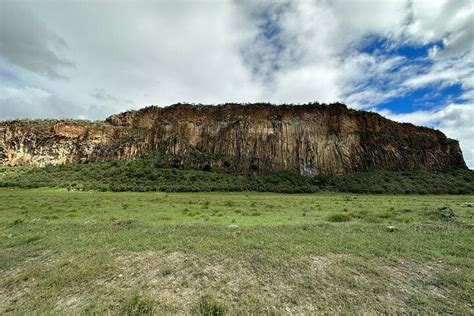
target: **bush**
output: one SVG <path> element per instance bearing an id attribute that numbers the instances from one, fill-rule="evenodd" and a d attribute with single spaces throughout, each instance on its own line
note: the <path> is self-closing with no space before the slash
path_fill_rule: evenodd
<path id="1" fill-rule="evenodd" d="M 335 213 L 337 214 L 333 214 L 327 217 L 327 220 L 331 222 L 346 222 L 351 220 L 351 216 L 347 214 L 341 213 Z"/>
<path id="2" fill-rule="evenodd" d="M 327 176 L 307 177 L 288 171 L 259 175 L 242 176 L 225 173 L 157 168 L 155 160 L 144 159 L 133 161 L 106 161 L 83 164 L 70 164 L 59 166 L 48 166 L 44 168 L 14 167 L 1 167 L 0 187 L 11 187 L 34 188 L 43 187 L 64 188 L 74 190 L 89 190 L 121 192 L 126 191 L 204 192 L 213 191 L 247 191 L 293 193 L 311 193 L 323 190 L 341 192 L 381 194 L 474 194 L 474 172 L 469 170 L 455 170 L 444 173 L 421 171 L 407 171 L 401 172 L 375 171 L 356 173 L 343 176 L 331 177 Z"/>
<path id="3" fill-rule="evenodd" d="M 445 206 L 437 209 L 437 213 L 440 219 L 449 221 L 455 217 L 455 215 L 454 211 L 450 208 L 446 206 Z"/>

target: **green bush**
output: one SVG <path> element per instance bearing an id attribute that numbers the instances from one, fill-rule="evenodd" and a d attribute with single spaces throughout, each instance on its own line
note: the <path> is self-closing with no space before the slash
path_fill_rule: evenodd
<path id="1" fill-rule="evenodd" d="M 87 190 L 120 192 L 127 191 L 201 192 L 220 191 L 248 191 L 294 193 L 312 193 L 321 190 L 341 192 L 372 194 L 474 194 L 474 172 L 470 170 L 454 170 L 444 173 L 421 171 L 392 172 L 388 171 L 375 171 L 355 173 L 344 176 L 332 177 L 326 176 L 306 177 L 296 173 L 286 171 L 260 175 L 253 175 L 243 176 L 224 173 L 189 170 L 159 168 L 153 158 L 133 161 L 107 161 L 84 164 L 70 164 L 59 166 L 48 166 L 44 168 L 12 167 L 0 167 L 0 187 L 14 187 L 31 188 L 46 187 L 63 188 L 71 190 Z"/>
<path id="2" fill-rule="evenodd" d="M 452 220 L 455 216 L 455 215 L 454 211 L 450 208 L 446 206 L 445 206 L 437 209 L 437 216 L 442 220 L 448 221 Z"/>
<path id="3" fill-rule="evenodd" d="M 351 216 L 347 214 L 341 213 L 335 213 L 337 214 L 333 214 L 327 217 L 327 220 L 331 222 L 346 222 L 351 220 Z"/>

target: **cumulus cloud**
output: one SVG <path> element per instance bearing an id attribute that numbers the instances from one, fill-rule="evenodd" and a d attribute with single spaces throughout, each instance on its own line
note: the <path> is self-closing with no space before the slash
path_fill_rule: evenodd
<path id="1" fill-rule="evenodd" d="M 73 62 L 65 56 L 68 46 L 65 40 L 49 29 L 39 20 L 33 15 L 27 13 L 21 4 L 14 4 L 8 1 L 2 1 L 0 4 L 0 50 L 2 58 L 13 65 L 19 66 L 54 79 L 61 78 L 66 78 L 62 70 L 75 66 Z"/>
<path id="2" fill-rule="evenodd" d="M 41 118 L 64 118 L 69 117 L 72 112 L 75 117 L 81 116 L 82 109 L 73 103 L 59 98 L 55 95 L 49 92 L 36 87 L 27 86 L 22 88 L 6 87 L 0 87 L 0 104 L 9 105 L 0 107 L 0 117 L 9 118 L 24 117 L 24 113 L 29 113 L 30 117 Z"/>
<path id="3" fill-rule="evenodd" d="M 253 25 L 259 30 L 258 34 L 246 48 L 250 46 L 249 61 L 251 67 L 259 75 L 270 81 L 265 87 L 265 99 L 276 102 L 301 102 L 315 100 L 322 102 L 329 102 L 343 99 L 348 94 L 346 90 L 352 90 L 363 81 L 361 78 L 354 82 L 357 75 L 363 74 L 365 79 L 369 73 L 363 64 L 356 64 L 362 58 L 370 59 L 370 56 L 362 56 L 356 53 L 356 44 L 368 35 L 377 34 L 385 36 L 404 21 L 406 3 L 402 1 L 371 2 L 323 1 L 294 1 L 296 2 L 259 3 L 246 3 L 244 12 L 249 16 L 249 21 L 255 21 Z M 381 74 L 385 66 L 393 60 L 387 60 L 379 69 Z"/>
<path id="4" fill-rule="evenodd" d="M 325 102 L 342 101 L 355 108 L 376 110 L 398 119 L 414 120 L 418 117 L 431 117 L 418 124 L 438 126 L 450 136 L 460 138 L 463 149 L 467 156 L 474 148 L 468 139 L 474 137 L 466 122 L 473 120 L 471 108 L 474 103 L 474 26 L 474 7 L 471 0 L 445 1 L 390 0 L 382 1 L 252 1 L 248 0 L 208 2 L 149 1 L 121 2 L 96 1 L 78 2 L 48 2 L 3 0 L 0 4 L 0 119 L 20 117 L 75 117 L 101 119 L 113 113 L 152 104 L 163 105 L 184 101 L 204 103 L 270 101 L 299 103 L 313 101 Z M 435 98 L 429 102 L 421 96 L 410 98 L 411 94 L 426 88 L 435 94 L 448 87 L 457 87 L 458 91 L 453 97 Z M 398 98 L 406 98 L 418 111 L 407 114 L 384 110 L 385 105 Z M 448 111 L 463 112 L 461 116 L 449 116 Z M 407 47 L 416 53 L 403 52 Z"/>
<path id="5" fill-rule="evenodd" d="M 393 1 L 355 2 L 339 1 L 255 2 L 251 1 L 208 3 L 134 2 L 43 3 L 2 1 L 3 10 L 2 45 L 1 57 L 6 61 L 4 71 L 12 71 L 12 67 L 19 66 L 34 72 L 57 77 L 73 60 L 76 67 L 69 71 L 70 84 L 27 79 L 27 84 L 56 94 L 60 91 L 75 89 L 73 102 L 86 107 L 101 96 L 96 91 L 102 91 L 102 101 L 117 110 L 157 103 L 161 105 L 182 101 L 200 102 L 253 101 L 294 102 L 318 101 L 322 102 L 343 101 L 354 107 L 369 108 L 414 89 L 435 82 L 446 84 L 462 82 L 463 87 L 469 87 L 473 60 L 467 55 L 456 61 L 440 57 L 460 41 L 456 38 L 470 35 L 468 24 L 472 14 L 467 1 L 451 2 L 437 2 L 433 7 L 414 1 Z M 371 35 L 386 38 L 392 47 L 408 43 L 424 44 L 439 40 L 445 42 L 444 47 L 432 46 L 433 67 L 421 69 L 416 63 L 401 56 L 385 54 L 383 50 L 372 53 L 360 52 L 359 46 Z M 28 58 L 15 57 L 17 52 L 28 54 Z"/>
<path id="6" fill-rule="evenodd" d="M 66 59 L 74 61 L 75 67 L 68 70 L 68 81 L 38 78 L 34 75 L 43 71 L 58 75 L 61 64 L 56 62 L 46 63 L 50 68 L 39 70 L 33 65 L 27 63 L 13 62 L 9 51 L 2 49 L 0 53 L 1 73 L 16 73 L 16 78 L 0 78 L 0 84 L 18 89 L 32 87 L 42 89 L 71 102 L 83 109 L 81 115 L 90 116 L 89 108 L 91 104 L 105 104 L 114 112 L 141 107 L 152 104 L 165 105 L 181 101 L 214 103 L 245 99 L 251 101 L 261 100 L 260 91 L 250 71 L 243 63 L 240 52 L 241 43 L 255 34 L 235 12 L 235 5 L 229 2 L 215 3 L 205 2 L 185 3 L 157 2 L 90 2 L 86 3 L 76 2 L 61 3 L 11 2 L 7 0 L 1 3 L 22 11 L 22 21 L 13 22 L 15 29 L 7 31 L 9 37 L 2 37 L 2 47 L 10 46 L 10 38 L 16 35 L 16 24 L 20 24 L 31 19 L 36 19 L 45 30 L 54 30 L 56 36 L 63 38 L 67 44 Z M 19 47 L 35 47 L 45 36 L 17 37 Z M 21 116 L 35 117 L 35 111 L 14 111 Z M 3 112 L 8 112 L 11 104 L 2 103 Z M 27 23 L 23 25 L 25 32 L 33 26 Z M 69 111 L 71 117 L 78 114 L 74 111 Z M 41 53 L 42 46 L 37 45 Z"/>
<path id="7" fill-rule="evenodd" d="M 246 3 L 244 13 L 251 17 L 254 26 L 259 32 L 244 48 L 244 57 L 256 75 L 266 82 L 264 95 L 267 100 L 278 102 L 299 102 L 315 99 L 324 102 L 341 100 L 356 108 L 371 108 L 394 97 L 405 95 L 416 89 L 432 84 L 443 86 L 461 83 L 466 97 L 471 96 L 469 82 L 473 76 L 472 51 L 472 6 L 468 1 L 439 1 L 432 5 L 426 2 L 408 1 L 351 2 L 343 1 L 298 1 L 270 3 Z M 396 53 L 397 48 L 411 45 L 417 48 L 428 45 L 430 54 L 410 59 Z M 386 40 L 384 47 L 367 54 L 359 49 L 371 38 L 381 38 Z"/>

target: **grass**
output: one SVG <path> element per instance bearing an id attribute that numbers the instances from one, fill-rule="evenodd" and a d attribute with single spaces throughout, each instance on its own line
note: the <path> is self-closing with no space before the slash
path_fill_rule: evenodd
<path id="1" fill-rule="evenodd" d="M 225 306 L 224 305 L 217 302 L 211 297 L 212 298 L 207 297 L 203 297 L 201 301 L 198 305 L 196 309 L 196 312 L 201 315 L 210 316 L 216 316 L 225 315 L 227 310 Z"/>
<path id="2" fill-rule="evenodd" d="M 207 315 L 245 313 L 444 313 L 473 314 L 472 290 L 474 285 L 474 208 L 462 205 L 474 202 L 474 196 L 392 195 L 362 195 L 335 193 L 297 194 L 255 193 L 222 193 L 96 192 L 38 189 L 0 188 L 0 313 L 119 313 L 128 315 L 154 313 L 202 313 Z"/>
<path id="3" fill-rule="evenodd" d="M 153 302 L 152 302 L 147 298 L 145 298 L 135 291 L 131 295 L 124 303 L 120 312 L 121 315 L 133 316 L 134 315 L 153 315 L 155 307 Z"/>

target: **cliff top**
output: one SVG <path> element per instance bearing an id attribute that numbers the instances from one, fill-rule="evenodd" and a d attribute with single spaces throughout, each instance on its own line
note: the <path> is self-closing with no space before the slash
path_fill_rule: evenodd
<path id="1" fill-rule="evenodd" d="M 280 117 L 284 115 L 304 115 L 305 113 L 322 111 L 327 112 L 333 115 L 346 115 L 363 116 L 370 120 L 382 122 L 391 126 L 400 126 L 410 130 L 417 129 L 417 131 L 423 131 L 431 133 L 436 133 L 438 137 L 447 138 L 442 132 L 436 129 L 407 123 L 396 122 L 384 117 L 378 113 L 367 111 L 348 108 L 347 105 L 337 102 L 328 104 L 324 103 L 313 102 L 301 104 L 275 104 L 264 102 L 258 103 L 226 103 L 213 105 L 209 104 L 178 103 L 167 106 L 152 105 L 136 110 L 131 110 L 112 115 L 106 118 L 105 122 L 115 125 L 133 125 L 134 121 L 139 120 L 146 117 L 155 118 L 166 116 L 173 118 L 190 118 L 190 116 L 203 115 L 217 117 L 221 119 L 242 116 L 256 118 L 269 118 L 276 115 Z"/>
<path id="2" fill-rule="evenodd" d="M 399 123 L 386 118 L 377 113 L 349 108 L 344 104 L 337 102 L 328 104 L 324 103 L 313 102 L 301 104 L 276 104 L 261 102 L 256 103 L 226 103 L 213 105 L 209 104 L 179 103 L 161 107 L 156 105 L 147 106 L 138 110 L 130 110 L 111 115 L 102 121 L 95 120 L 69 119 L 19 119 L 0 121 L 0 125 L 8 125 L 18 123 L 22 125 L 26 124 L 40 129 L 44 128 L 48 128 L 59 122 L 66 122 L 78 125 L 87 125 L 102 126 L 110 124 L 116 126 L 128 126 L 137 125 L 136 122 L 145 120 L 149 122 L 158 118 L 183 119 L 190 119 L 198 116 L 209 117 L 220 119 L 231 119 L 241 117 L 247 117 L 253 119 L 264 119 L 287 116 L 300 116 L 306 113 L 321 112 L 328 113 L 330 118 L 340 115 L 362 116 L 369 121 L 375 121 L 388 127 L 386 128 L 397 126 L 409 130 L 417 129 L 418 132 L 423 131 L 429 133 L 435 133 L 439 137 L 451 140 L 438 130 L 429 127 L 419 126 L 409 123 Z"/>

